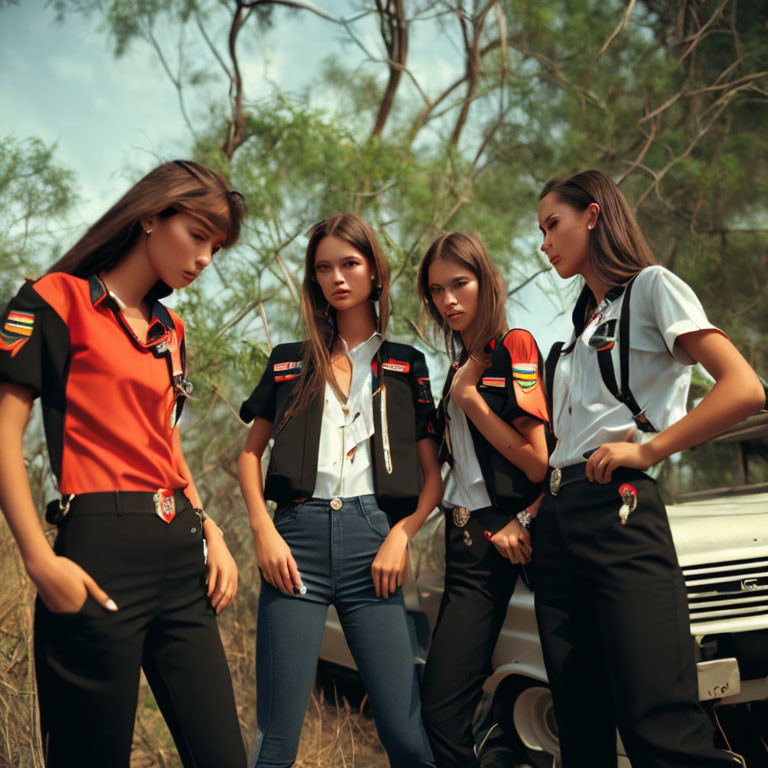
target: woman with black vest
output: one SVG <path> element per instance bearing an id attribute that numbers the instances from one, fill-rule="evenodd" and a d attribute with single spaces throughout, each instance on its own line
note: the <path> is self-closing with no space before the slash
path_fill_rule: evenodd
<path id="1" fill-rule="evenodd" d="M 435 436 L 435 412 L 424 355 L 412 347 L 384 339 L 389 313 L 389 268 L 372 230 L 355 215 L 337 215 L 317 223 L 309 233 L 302 298 L 302 315 L 308 338 L 303 342 L 278 345 L 273 349 L 260 382 L 241 407 L 241 418 L 254 422 L 237 466 L 248 510 L 262 579 L 257 628 L 257 715 L 260 734 L 254 759 L 258 768 L 286 768 L 294 764 L 329 605 L 335 605 L 350 649 L 367 689 L 378 732 L 393 767 L 425 768 L 434 764 L 421 719 L 418 686 L 401 590 L 407 567 L 407 544 L 439 501 L 442 489 Z M 264 484 L 260 460 L 270 438 L 274 440 Z M 277 503 L 274 521 L 267 512 L 265 498 Z"/>
<path id="2" fill-rule="evenodd" d="M 564 768 L 616 767 L 616 727 L 633 766 L 710 768 L 743 764 L 740 757 L 715 749 L 712 726 L 699 703 L 686 591 L 657 484 L 643 471 L 668 456 L 712 437 L 764 406 L 765 397 L 757 376 L 725 335 L 710 324 L 695 294 L 684 282 L 655 261 L 624 196 L 612 180 L 597 170 L 549 182 L 541 192 L 537 215 L 544 239 L 541 248 L 562 279 L 580 275 L 586 283 L 573 313 L 574 330 L 566 347 L 553 350 L 552 424 L 557 440 L 534 533 L 537 619 L 555 708 Z M 686 415 L 686 404 L 692 365 L 698 362 L 716 379 L 712 390 Z"/>
<path id="3" fill-rule="evenodd" d="M 422 683 L 424 718 L 438 768 L 467 768 L 478 764 L 474 751 L 472 720 L 517 577 L 518 567 L 532 558 L 527 507 L 538 498 L 547 467 L 546 425 L 548 421 L 539 350 L 530 332 L 520 329 L 506 330 L 504 285 L 480 238 L 454 231 L 435 240 L 419 267 L 418 285 L 421 299 L 445 336 L 446 346 L 453 361 L 447 377 L 437 420 L 443 438 L 440 458 L 451 464 L 442 502 L 446 517 L 446 565 L 445 588 Z"/>

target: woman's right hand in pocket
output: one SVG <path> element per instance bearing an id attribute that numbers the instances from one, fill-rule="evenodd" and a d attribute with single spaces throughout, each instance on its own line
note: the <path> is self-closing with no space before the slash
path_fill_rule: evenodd
<path id="1" fill-rule="evenodd" d="M 76 613 L 80 611 L 89 595 L 105 609 L 114 612 L 119 608 L 109 596 L 83 568 L 73 561 L 63 556 L 51 555 L 41 564 L 30 569 L 30 575 L 38 590 L 39 596 L 51 613 Z"/>
<path id="2" fill-rule="evenodd" d="M 287 544 L 277 531 L 273 524 L 254 535 L 254 539 L 257 561 L 265 580 L 274 587 L 289 595 L 294 595 L 294 589 L 299 590 L 303 587 L 296 563 Z"/>

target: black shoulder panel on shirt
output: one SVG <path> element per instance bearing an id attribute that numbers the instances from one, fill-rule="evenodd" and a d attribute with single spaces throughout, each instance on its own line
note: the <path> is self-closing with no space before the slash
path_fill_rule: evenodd
<path id="1" fill-rule="evenodd" d="M 160 320 L 166 328 L 171 329 L 175 328 L 175 324 L 167 307 L 157 300 L 152 310 L 153 316 Z"/>
<path id="2" fill-rule="evenodd" d="M 22 343 L 14 349 L 6 349 L 10 346 L 4 341 L 0 353 L 0 381 L 6 381 L 32 390 L 35 396 L 41 396 L 44 423 L 51 465 L 55 475 L 60 476 L 66 401 L 66 387 L 70 361 L 70 339 L 68 326 L 35 289 L 33 281 L 28 279 L 3 313 L 1 322 L 3 327 L 8 323 L 30 324 Z"/>
<path id="3" fill-rule="evenodd" d="M 304 342 L 288 342 L 279 344 L 274 347 L 270 356 L 274 362 L 298 361 L 302 359 Z"/>

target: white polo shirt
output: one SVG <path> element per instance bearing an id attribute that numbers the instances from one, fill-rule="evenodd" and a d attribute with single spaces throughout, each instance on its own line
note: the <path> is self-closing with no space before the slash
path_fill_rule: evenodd
<path id="1" fill-rule="evenodd" d="M 710 324 L 696 295 L 684 281 L 662 266 L 655 265 L 643 269 L 635 279 L 630 297 L 629 317 L 630 337 L 629 366 L 629 386 L 638 404 L 655 428 L 660 432 L 684 416 L 691 377 L 691 361 L 677 341 L 679 336 L 694 331 L 717 328 Z M 597 448 L 603 443 L 622 441 L 635 426 L 630 409 L 613 397 L 604 384 L 600 372 L 597 353 L 588 343 L 595 329 L 613 320 L 617 336 L 624 292 L 618 298 L 603 300 L 578 338 L 573 334 L 559 359 L 555 372 L 552 397 L 553 407 L 553 429 L 558 440 L 549 464 L 554 467 L 563 467 L 585 461 L 584 453 Z M 620 382 L 619 341 L 610 350 L 616 381 Z M 655 434 L 637 430 L 632 438 L 636 443 L 652 439 Z"/>
<path id="2" fill-rule="evenodd" d="M 318 451 L 318 462 L 316 480 L 313 497 L 324 499 L 336 497 L 351 497 L 375 493 L 370 439 L 374 432 L 372 397 L 372 376 L 371 363 L 383 340 L 379 333 L 374 333 L 369 339 L 350 350 L 342 337 L 346 353 L 352 368 L 350 391 L 346 403 L 341 403 L 329 383 L 325 383 L 323 411 Z"/>

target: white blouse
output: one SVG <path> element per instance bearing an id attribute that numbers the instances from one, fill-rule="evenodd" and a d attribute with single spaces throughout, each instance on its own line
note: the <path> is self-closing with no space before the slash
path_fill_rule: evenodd
<path id="1" fill-rule="evenodd" d="M 447 413 L 449 421 L 448 427 L 451 444 L 453 463 L 448 476 L 443 497 L 443 505 L 449 507 L 465 507 L 471 511 L 491 506 L 491 502 L 477 457 L 467 419 L 465 413 L 449 399 L 447 405 Z"/>
<path id="2" fill-rule="evenodd" d="M 373 408 L 372 404 L 373 382 L 371 363 L 383 340 L 377 331 L 369 339 L 350 350 L 342 337 L 346 354 L 352 367 L 351 385 L 346 403 L 341 402 L 327 381 L 324 392 L 324 403 L 318 452 L 318 462 L 316 480 L 313 497 L 324 499 L 336 497 L 351 497 L 375 493 L 370 439 L 374 433 Z"/>

